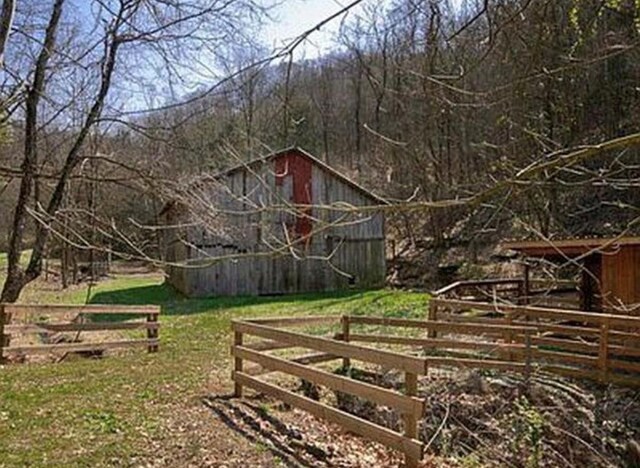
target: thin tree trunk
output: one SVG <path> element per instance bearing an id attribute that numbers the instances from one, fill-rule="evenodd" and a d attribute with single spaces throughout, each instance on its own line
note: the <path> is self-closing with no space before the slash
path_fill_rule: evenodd
<path id="1" fill-rule="evenodd" d="M 20 257 L 23 246 L 24 233 L 27 214 L 27 208 L 33 187 L 37 161 L 37 119 L 39 102 L 45 87 L 45 75 L 48 62 L 51 56 L 51 51 L 55 43 L 57 30 L 65 0 L 55 0 L 52 12 L 45 34 L 44 42 L 37 59 L 33 81 L 27 92 L 25 116 L 25 137 L 21 184 L 14 214 L 7 259 L 7 276 L 0 299 L 3 302 L 15 302 L 25 284 L 24 273 L 20 267 Z"/>
<path id="2" fill-rule="evenodd" d="M 48 226 L 41 223 L 36 224 L 35 240 L 28 266 L 24 272 L 20 268 L 18 263 L 23 237 L 26 206 L 31 190 L 34 175 L 35 167 L 25 167 L 21 189 L 14 219 L 14 229 L 8 257 L 8 272 L 0 300 L 4 302 L 16 302 L 24 286 L 38 277 L 42 272 L 43 253 L 49 233 Z M 61 205 L 68 181 L 74 169 L 80 160 L 80 152 L 92 126 L 96 123 L 101 114 L 110 86 L 115 67 L 118 49 L 122 42 L 114 33 L 123 20 L 122 13 L 111 30 L 110 41 L 105 46 L 105 55 L 103 61 L 100 88 L 93 104 L 71 148 L 67 154 L 64 164 L 46 210 L 45 220 L 54 217 Z M 57 0 L 54 9 L 55 25 L 56 27 L 64 0 Z M 25 166 L 33 166 L 33 158 L 28 160 L 29 165 L 25 154 Z M 49 47 L 45 38 L 45 45 L 43 49 L 50 50 L 53 38 Z M 31 132 L 35 137 L 36 130 L 35 121 Z M 43 76 L 46 65 L 45 61 L 42 71 Z M 44 79 L 40 87 L 44 88 Z M 48 27 L 46 33 L 52 28 Z M 27 178 L 29 183 L 24 183 Z"/>
<path id="3" fill-rule="evenodd" d="M 4 60 L 5 50 L 11 30 L 15 14 L 16 0 L 4 0 L 2 6 L 2 10 L 0 14 L 0 69 L 4 68 Z"/>

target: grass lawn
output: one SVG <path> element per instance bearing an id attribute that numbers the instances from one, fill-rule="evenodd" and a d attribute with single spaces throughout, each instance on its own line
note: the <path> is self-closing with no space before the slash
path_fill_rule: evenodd
<path id="1" fill-rule="evenodd" d="M 8 365 L 0 369 L 0 466 L 139 466 L 154 461 L 153 466 L 186 465 L 199 466 L 199 454 L 209 442 L 199 435 L 206 433 L 221 434 L 239 447 L 244 443 L 222 425 L 216 426 L 214 415 L 202 409 L 202 398 L 212 392 L 223 393 L 231 389 L 229 371 L 230 319 L 242 317 L 276 315 L 329 314 L 375 314 L 410 317 L 425 316 L 425 294 L 386 290 L 264 298 L 222 298 L 191 300 L 179 297 L 162 284 L 159 276 L 131 276 L 111 279 L 100 283 L 88 295 L 85 287 L 61 292 L 28 290 L 22 301 L 48 303 L 84 303 L 88 298 L 92 303 L 157 304 L 162 306 L 160 353 L 150 355 L 141 349 L 96 360 L 76 358 L 56 364 Z M 214 459 L 235 456 L 231 454 L 213 452 Z M 181 452 L 181 461 L 170 461 L 173 452 Z M 201 423 L 199 434 L 191 425 Z"/>

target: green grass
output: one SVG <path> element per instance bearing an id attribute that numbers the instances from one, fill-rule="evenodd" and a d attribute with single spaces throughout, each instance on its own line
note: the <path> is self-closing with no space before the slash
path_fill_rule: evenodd
<path id="1" fill-rule="evenodd" d="M 25 265 L 29 258 L 31 253 L 31 249 L 27 249 L 29 250 L 23 250 L 21 255 L 21 259 L 20 260 L 21 264 Z M 0 268 L 5 268 L 7 264 L 7 253 L 5 252 L 0 252 Z"/>
<path id="2" fill-rule="evenodd" d="M 47 292 L 29 291 L 25 298 L 28 302 L 83 303 L 88 299 L 91 303 L 157 304 L 162 307 L 160 353 L 148 354 L 142 350 L 107 357 L 101 360 L 76 359 L 54 364 L 8 365 L 0 370 L 0 466 L 108 466 L 119 460 L 143 459 L 154 455 L 149 440 L 163 444 L 174 436 L 166 423 L 177 412 L 196 404 L 212 389 L 223 392 L 230 390 L 229 371 L 230 319 L 259 316 L 353 313 L 408 317 L 425 315 L 425 294 L 386 290 L 258 298 L 252 297 L 197 299 L 185 299 L 175 294 L 156 277 L 121 277 L 102 282 L 93 288 L 89 296 L 85 287 L 65 292 Z"/>

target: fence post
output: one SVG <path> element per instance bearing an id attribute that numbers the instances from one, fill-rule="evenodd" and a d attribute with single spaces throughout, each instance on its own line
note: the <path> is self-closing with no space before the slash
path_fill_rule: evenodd
<path id="1" fill-rule="evenodd" d="M 513 344 L 513 333 L 510 329 L 505 332 L 505 343 L 510 345 Z M 507 312 L 505 317 L 507 326 L 510 327 L 513 325 L 513 319 L 511 313 Z M 514 357 L 513 350 L 509 346 L 507 355 L 509 361 L 513 361 Z"/>
<path id="2" fill-rule="evenodd" d="M 4 357 L 3 352 L 5 345 L 5 336 L 4 334 L 6 317 L 5 310 L 5 305 L 0 303 L 0 364 L 4 363 Z"/>
<path id="3" fill-rule="evenodd" d="M 525 356 L 525 386 L 528 392 L 530 387 L 531 371 L 532 360 L 531 341 L 531 331 L 527 330 L 525 334 L 526 345 Z"/>
<path id="4" fill-rule="evenodd" d="M 431 300 L 429 304 L 428 315 L 428 320 L 431 321 L 437 321 L 437 308 L 436 304 L 432 301 Z M 428 330 L 427 337 L 430 338 L 437 338 L 437 332 L 434 328 L 429 328 Z"/>
<path id="5" fill-rule="evenodd" d="M 608 378 L 607 374 L 608 368 L 608 350 L 609 328 L 609 321 L 605 320 L 601 325 L 600 329 L 599 348 L 598 361 L 598 365 L 600 372 L 600 379 L 603 384 L 607 383 Z"/>
<path id="6" fill-rule="evenodd" d="M 405 436 L 411 439 L 418 439 L 418 416 L 412 413 L 404 413 L 404 428 Z M 405 375 L 406 396 L 417 396 L 417 374 L 408 372 Z M 405 465 L 409 468 L 416 468 L 418 465 L 420 460 L 414 458 L 405 453 Z"/>
<path id="7" fill-rule="evenodd" d="M 158 351 L 158 345 L 157 340 L 159 335 L 158 324 L 158 316 L 157 312 L 147 314 L 147 324 L 153 324 L 153 328 L 147 328 L 147 340 L 154 340 L 154 343 L 150 343 L 148 346 L 148 353 L 154 353 Z"/>
<path id="8" fill-rule="evenodd" d="M 342 331 L 342 338 L 344 342 L 349 342 L 350 338 L 350 323 L 348 314 L 341 317 Z M 346 369 L 350 368 L 351 364 L 350 358 L 345 358 L 341 361 L 343 361 L 343 368 Z"/>
<path id="9" fill-rule="evenodd" d="M 234 359 L 234 374 L 233 378 L 234 382 L 234 396 L 239 398 L 243 396 L 243 389 L 242 385 L 238 383 L 235 377 L 235 373 L 239 372 L 243 372 L 243 359 L 236 357 Z M 234 330 L 234 348 L 238 346 L 242 346 L 243 342 L 243 333 Z M 233 323 L 231 328 L 234 328 Z"/>

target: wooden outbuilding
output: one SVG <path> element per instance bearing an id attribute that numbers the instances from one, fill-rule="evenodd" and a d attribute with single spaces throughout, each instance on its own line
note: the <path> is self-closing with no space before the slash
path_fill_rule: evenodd
<path id="1" fill-rule="evenodd" d="M 377 287 L 384 284 L 386 275 L 384 213 L 379 209 L 386 201 L 302 149 L 293 147 L 241 164 L 215 175 L 204 175 L 177 199 L 167 204 L 160 214 L 164 227 L 164 251 L 167 264 L 167 281 L 185 295 L 198 297 L 220 295 L 272 295 L 305 292 Z"/>
<path id="2" fill-rule="evenodd" d="M 580 266 L 581 275 L 579 287 L 580 295 L 580 309 L 592 311 L 619 311 L 640 314 L 640 237 L 617 237 L 613 238 L 579 238 L 543 241 L 516 241 L 503 243 L 502 247 L 522 253 L 525 257 L 543 259 L 556 263 L 574 262 Z M 525 265 L 525 283 L 528 289 L 529 268 Z"/>

